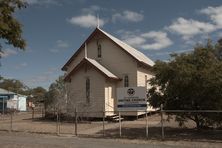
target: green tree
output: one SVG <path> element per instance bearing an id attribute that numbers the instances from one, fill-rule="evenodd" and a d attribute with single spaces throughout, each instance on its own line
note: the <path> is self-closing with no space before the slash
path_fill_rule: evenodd
<path id="1" fill-rule="evenodd" d="M 67 98 L 66 93 L 66 89 L 64 81 L 64 77 L 62 76 L 60 76 L 56 81 L 51 84 L 48 91 L 45 96 L 46 100 L 45 98 L 45 108 L 49 111 L 53 109 L 56 110 L 54 109 L 58 109 L 62 112 L 65 112 L 66 110 Z"/>
<path id="2" fill-rule="evenodd" d="M 32 97 L 31 98 L 33 102 L 37 103 L 44 102 L 45 98 L 45 95 L 47 91 L 45 91 L 47 90 L 42 87 L 37 87 L 32 89 L 31 88 L 31 93 Z"/>
<path id="3" fill-rule="evenodd" d="M 22 0 L 0 0 L 0 39 L 4 39 L 2 40 L 7 42 L 5 43 L 12 45 L 17 48 L 24 49 L 26 45 L 25 41 L 22 37 L 21 35 L 22 33 L 22 27 L 21 25 L 16 19 L 13 15 L 16 10 L 19 9 L 26 7 L 26 3 Z M 0 46 L 1 48 L 1 43 Z"/>
<path id="4" fill-rule="evenodd" d="M 164 109 L 173 110 L 222 110 L 222 63 L 220 59 L 219 52 L 218 45 L 214 46 L 209 42 L 206 44 L 208 45 L 195 47 L 194 52 L 186 54 L 176 54 L 172 55 L 172 60 L 168 62 L 157 61 L 153 68 L 154 74 L 155 72 L 155 77 L 150 80 L 152 87 L 149 91 L 149 99 L 151 104 L 155 107 L 160 107 L 160 104 L 163 104 Z M 196 127 L 199 128 L 216 124 L 221 126 L 222 122 L 222 116 L 218 114 L 202 113 L 176 113 L 176 120 L 182 125 L 188 119 L 192 120 L 196 123 Z"/>
<path id="5" fill-rule="evenodd" d="M 0 82 L 0 88 L 6 89 L 6 90 L 14 92 L 19 94 L 26 95 L 27 95 L 26 91 L 27 92 L 29 88 L 24 84 L 20 81 L 15 79 L 2 79 Z"/>

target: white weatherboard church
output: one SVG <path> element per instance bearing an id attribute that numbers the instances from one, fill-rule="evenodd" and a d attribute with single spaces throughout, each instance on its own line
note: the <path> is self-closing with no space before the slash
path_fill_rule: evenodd
<path id="1" fill-rule="evenodd" d="M 104 113 L 107 116 L 113 114 L 117 111 L 117 88 L 128 87 L 140 87 L 140 86 L 148 88 L 150 87 L 147 82 L 153 75 L 150 68 L 154 65 L 154 62 L 142 53 L 136 49 L 119 40 L 108 33 L 97 27 L 86 40 L 81 46 L 67 62 L 62 68 L 63 71 L 66 71 L 65 76 L 65 80 L 67 88 L 68 104 L 68 110 L 73 111 L 76 107 L 78 112 L 91 112 L 112 111 Z M 138 116 L 139 112 L 129 113 L 126 115 L 133 115 Z M 101 117 L 103 113 L 99 113 L 93 116 Z"/>

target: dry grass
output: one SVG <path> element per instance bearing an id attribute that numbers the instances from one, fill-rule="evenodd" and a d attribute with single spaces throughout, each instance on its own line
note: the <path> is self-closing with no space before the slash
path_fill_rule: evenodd
<path id="1" fill-rule="evenodd" d="M 179 127 L 177 123 L 172 120 L 169 122 L 165 121 L 164 126 L 165 138 L 171 140 L 177 140 L 200 141 L 213 141 L 222 142 L 222 130 L 196 130 L 194 127 L 195 124 L 191 121 L 187 122 L 183 128 Z M 27 113 L 16 113 L 13 117 L 13 130 L 16 131 L 35 133 L 53 134 L 57 134 L 56 125 L 56 121 L 51 120 L 43 120 L 42 115 L 37 113 L 34 120 L 32 120 L 32 116 L 29 112 Z M 130 121 L 122 121 L 122 138 L 133 139 L 146 139 L 146 118 L 139 118 L 141 119 Z M 103 121 L 96 121 L 92 122 L 79 123 L 77 127 L 78 135 L 83 136 L 100 137 L 104 137 L 103 132 Z M 160 114 L 155 114 L 148 117 L 148 123 L 149 139 L 160 140 L 161 138 L 161 131 Z M 119 138 L 119 123 L 109 122 L 105 121 L 105 137 L 110 138 Z M 60 133 L 67 134 L 75 134 L 75 127 L 73 122 L 60 122 Z M 10 130 L 10 116 L 5 115 L 3 120 L 1 116 L 0 125 L 0 130 Z M 164 120 L 168 117 L 164 116 Z"/>

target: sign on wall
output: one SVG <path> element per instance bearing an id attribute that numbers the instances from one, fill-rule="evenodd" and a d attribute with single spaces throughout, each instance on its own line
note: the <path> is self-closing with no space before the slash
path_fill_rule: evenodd
<path id="1" fill-rule="evenodd" d="M 118 110 L 123 111 L 128 111 L 141 110 L 145 110 L 147 109 L 147 105 L 146 88 L 144 87 L 126 87 L 122 88 L 117 88 L 117 106 Z"/>

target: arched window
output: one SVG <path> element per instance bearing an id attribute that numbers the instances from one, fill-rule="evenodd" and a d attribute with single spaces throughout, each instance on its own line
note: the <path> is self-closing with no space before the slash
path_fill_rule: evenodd
<path id="1" fill-rule="evenodd" d="M 102 57 L 102 53 L 101 44 L 100 45 L 99 41 L 97 41 L 97 54 L 98 52 L 97 57 L 100 58 Z"/>
<path id="2" fill-rule="evenodd" d="M 129 79 L 128 75 L 125 75 L 124 78 L 124 87 L 129 87 Z"/>
<path id="3" fill-rule="evenodd" d="M 147 84 L 148 82 L 147 75 L 145 75 L 145 87 L 147 90 Z"/>
<path id="4" fill-rule="evenodd" d="M 86 102 L 89 103 L 90 103 L 90 79 L 88 78 L 86 78 Z"/>

